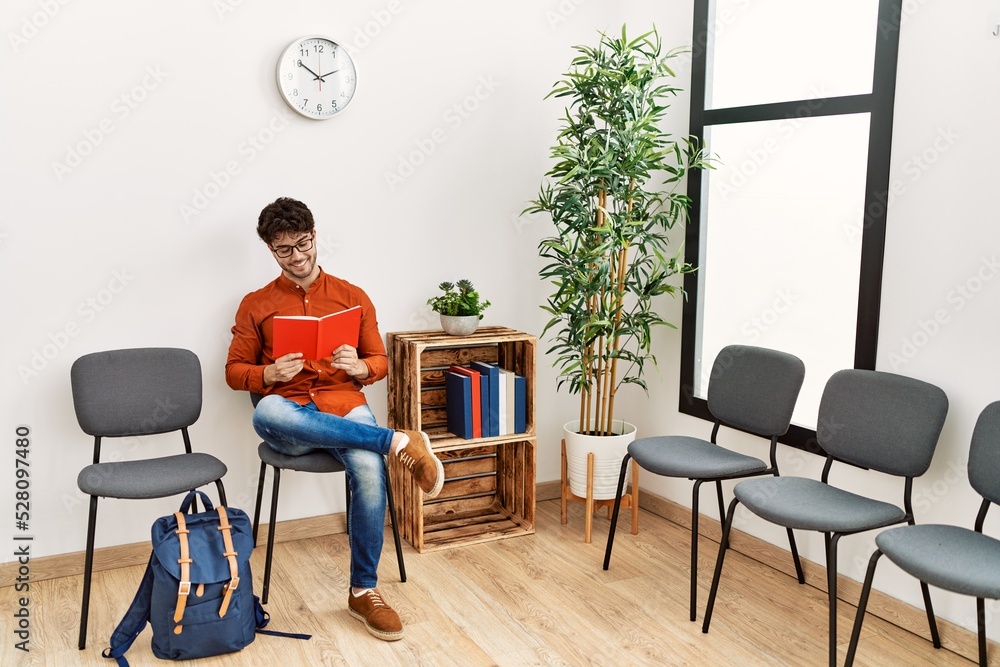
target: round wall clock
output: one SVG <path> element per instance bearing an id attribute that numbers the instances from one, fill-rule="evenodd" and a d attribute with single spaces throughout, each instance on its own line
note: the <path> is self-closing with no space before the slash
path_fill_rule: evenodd
<path id="1" fill-rule="evenodd" d="M 355 94 L 357 82 L 355 66 L 350 56 L 342 46 L 327 37 L 312 35 L 296 39 L 282 52 L 277 65 L 277 83 L 280 94 L 293 110 L 305 117 L 319 120 L 332 118 L 345 109 Z"/>

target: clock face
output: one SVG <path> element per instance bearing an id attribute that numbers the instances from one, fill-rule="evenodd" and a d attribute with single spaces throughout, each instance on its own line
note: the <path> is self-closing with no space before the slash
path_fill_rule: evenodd
<path id="1" fill-rule="evenodd" d="M 312 119 L 329 119 L 341 112 L 350 102 L 355 93 L 357 81 L 354 63 L 345 49 L 330 39 L 320 36 L 308 36 L 296 40 L 285 49 L 278 62 L 277 71 L 278 88 L 283 98 L 297 113 Z"/>

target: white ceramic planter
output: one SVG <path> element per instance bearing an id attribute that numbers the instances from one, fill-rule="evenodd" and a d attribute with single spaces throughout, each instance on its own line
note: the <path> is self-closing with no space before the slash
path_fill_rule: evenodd
<path id="1" fill-rule="evenodd" d="M 447 333 L 451 335 L 462 336 L 469 335 L 475 332 L 478 326 L 480 320 L 478 315 L 466 316 L 450 316 L 439 314 L 442 329 Z"/>
<path id="2" fill-rule="evenodd" d="M 607 436 L 593 436 L 578 433 L 579 420 L 575 420 L 564 425 L 564 438 L 566 443 L 567 473 L 571 492 L 576 496 L 585 498 L 587 494 L 587 459 L 589 453 L 594 453 L 593 496 L 595 500 L 615 499 L 622 461 L 627 451 L 628 445 L 636 438 L 636 427 L 629 423 L 618 420 L 613 421 L 612 430 L 615 435 Z"/>

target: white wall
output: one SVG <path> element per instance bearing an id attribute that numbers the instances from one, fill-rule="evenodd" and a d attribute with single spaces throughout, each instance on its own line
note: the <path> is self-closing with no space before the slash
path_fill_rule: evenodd
<path id="1" fill-rule="evenodd" d="M 520 0 L 502 3 L 389 1 L 252 3 L 229 0 L 151 4 L 119 1 L 19 0 L 3 4 L 5 120 L 0 131 L 6 214 L 0 222 L 0 277 L 3 285 L 2 426 L 10 452 L 19 423 L 31 427 L 33 555 L 42 556 L 82 550 L 86 531 L 86 502 L 76 489 L 76 472 L 90 461 L 91 443 L 75 423 L 68 381 L 72 360 L 96 349 L 156 345 L 189 347 L 204 366 L 205 410 L 193 430 L 195 446 L 227 461 L 230 503 L 251 510 L 258 466 L 247 398 L 224 385 L 223 368 L 232 318 L 240 297 L 274 277 L 277 268 L 252 231 L 260 208 L 278 196 L 299 197 L 316 213 L 323 268 L 364 286 L 378 306 L 382 332 L 437 327 L 425 302 L 441 280 L 469 277 L 494 304 L 483 321 L 538 333 L 544 323 L 536 244 L 551 228 L 542 218 L 517 218 L 546 172 L 561 104 L 542 99 L 572 57 L 571 45 L 595 43 L 597 29 L 616 31 L 624 20 L 636 31 L 655 21 L 668 46 L 690 43 L 691 3 Z M 890 208 L 880 347 L 881 367 L 938 383 L 948 392 L 953 406 L 933 469 L 918 485 L 918 519 L 971 523 L 975 505 L 962 468 L 974 417 L 995 393 L 998 281 L 984 279 L 975 297 L 958 304 L 951 292 L 981 276 L 992 278 L 997 239 L 989 158 L 999 144 L 995 119 L 1000 40 L 986 39 L 988 23 L 1000 9 L 997 0 L 954 4 L 912 0 L 902 28 L 892 177 L 905 186 Z M 292 115 L 277 95 L 273 74 L 278 54 L 295 36 L 324 33 L 352 47 L 361 80 L 356 98 L 340 118 L 314 123 Z M 679 334 L 661 331 L 657 339 L 662 376 L 650 375 L 651 395 L 627 392 L 619 403 L 643 432 L 707 433 L 707 424 L 676 413 Z M 558 480 L 562 414 L 572 413 L 573 398 L 559 394 L 541 342 L 538 363 L 538 481 Z M 173 501 L 117 502 L 102 503 L 97 546 L 148 540 L 149 518 L 173 510 Z M 344 511 L 342 486 L 305 474 L 283 489 L 282 519 Z M 859 579 L 872 541 L 861 536 L 842 541 L 842 572 Z M 915 603 L 916 587 L 884 566 L 876 585 Z M 781 461 L 785 474 L 818 474 L 817 459 L 785 449 Z M 973 614 L 967 600 L 935 597 L 940 614 L 969 625 Z M 681 503 L 689 503 L 690 486 L 644 477 L 642 484 Z M 674 106 L 670 131 L 685 134 L 688 106 L 684 96 Z M 366 390 L 378 418 L 385 420 L 385 383 Z M 747 519 L 739 527 L 781 544 L 784 536 Z M 920 339 L 921 325 L 942 309 L 948 320 L 932 335 Z M 821 541 L 802 539 L 804 556 L 822 562 Z M 127 458 L 142 453 L 138 442 L 107 449 Z M 7 488 L 13 490 L 12 455 L 3 464 Z M 680 302 L 664 301 L 663 307 L 679 322 Z M 691 74 L 686 62 L 679 72 L 684 88 Z M 919 343 L 908 359 L 901 341 Z M 896 369 L 888 361 L 893 352 L 905 358 Z M 749 452 L 758 444 L 734 437 Z"/>
<path id="2" fill-rule="evenodd" d="M 35 557 L 77 551 L 85 545 L 87 503 L 76 487 L 77 472 L 91 460 L 92 442 L 75 423 L 68 374 L 74 358 L 95 350 L 155 345 L 189 347 L 202 359 L 205 391 L 203 415 L 192 430 L 195 447 L 221 457 L 230 469 L 225 481 L 231 504 L 252 510 L 259 464 L 247 397 L 225 386 L 223 368 L 235 309 L 243 295 L 275 277 L 278 268 L 253 231 L 260 208 L 279 196 L 297 197 L 313 208 L 323 268 L 364 287 L 377 305 L 382 332 L 439 327 L 426 302 L 441 281 L 469 277 L 493 303 L 483 322 L 538 333 L 544 322 L 536 243 L 551 230 L 545 220 L 518 217 L 542 182 L 562 105 L 543 98 L 568 65 L 574 44 L 597 42 L 599 29 L 617 31 L 625 20 L 637 31 L 655 21 L 670 46 L 690 41 L 690 6 L 653 3 L 534 2 L 481 3 L 408 1 L 255 3 L 226 0 L 152 4 L 119 1 L 22 0 L 3 4 L 5 120 L 0 135 L 7 213 L 0 222 L 0 261 L 3 289 L 3 434 L 12 449 L 17 424 L 31 427 L 31 526 Z M 359 73 L 358 94 L 342 116 L 315 122 L 295 116 L 278 97 L 274 71 L 279 54 L 296 36 L 326 33 L 352 49 Z M 150 517 L 174 510 L 176 500 L 101 503 L 97 546 L 147 540 Z M 282 519 L 343 511 L 343 480 L 301 475 L 282 492 Z M 540 481 L 559 479 L 559 431 L 553 373 L 539 358 Z M 107 443 L 107 456 L 143 456 L 145 447 L 134 441 Z M 374 411 L 385 423 L 385 382 L 366 389 Z M 12 514 L 13 455 L 2 463 Z M 686 127 L 686 105 L 675 118 L 679 131 Z"/>

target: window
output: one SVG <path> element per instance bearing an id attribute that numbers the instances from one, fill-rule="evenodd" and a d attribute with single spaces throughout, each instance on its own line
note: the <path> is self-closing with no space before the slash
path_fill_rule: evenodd
<path id="1" fill-rule="evenodd" d="M 695 0 L 691 130 L 719 160 L 714 170 L 689 173 L 688 189 L 694 205 L 686 236 L 686 259 L 700 268 L 685 280 L 687 295 L 683 324 L 680 412 L 711 419 L 705 400 L 712 365 L 719 351 L 728 344 L 760 345 L 794 353 L 805 361 L 806 376 L 790 429 L 782 442 L 814 451 L 817 408 L 826 380 L 840 368 L 875 368 L 900 4 L 900 0 L 846 0 L 835 6 L 791 0 Z"/>

